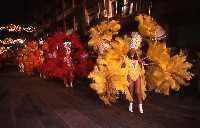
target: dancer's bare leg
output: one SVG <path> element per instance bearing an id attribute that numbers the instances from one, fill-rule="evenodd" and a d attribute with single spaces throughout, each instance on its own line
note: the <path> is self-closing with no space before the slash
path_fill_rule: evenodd
<path id="1" fill-rule="evenodd" d="M 142 100 L 141 87 L 141 78 L 139 77 L 135 82 L 135 89 L 138 101 L 138 108 L 140 113 L 143 113 Z"/>
<path id="2" fill-rule="evenodd" d="M 132 97 L 134 93 L 134 81 L 131 80 L 130 76 L 127 77 L 127 78 L 130 84 L 129 86 L 129 90 Z M 133 112 L 133 102 L 130 102 L 129 105 L 129 111 L 132 112 Z"/>
<path id="3" fill-rule="evenodd" d="M 65 87 L 69 87 L 68 82 L 68 81 L 65 77 L 64 82 Z"/>
<path id="4" fill-rule="evenodd" d="M 70 81 L 70 87 L 73 88 L 73 77 L 74 79 L 73 74 L 71 74 Z"/>
<path id="5" fill-rule="evenodd" d="M 22 72 L 21 64 L 18 65 L 19 71 L 20 72 Z"/>

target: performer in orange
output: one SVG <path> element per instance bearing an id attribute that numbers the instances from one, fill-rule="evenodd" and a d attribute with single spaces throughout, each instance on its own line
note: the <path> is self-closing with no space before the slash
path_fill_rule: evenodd
<path id="1" fill-rule="evenodd" d="M 25 73 L 30 76 L 30 74 L 31 76 L 34 68 L 35 54 L 34 53 L 37 47 L 37 43 L 33 41 L 31 41 L 27 43 L 27 45 L 24 50 L 24 62 L 25 66 L 24 64 L 25 68 Z"/>
<path id="2" fill-rule="evenodd" d="M 33 57 L 34 61 L 33 59 L 34 64 L 34 68 L 38 73 L 40 71 L 42 63 L 42 59 L 41 52 L 38 46 L 38 45 L 37 43 L 33 53 L 34 55 L 34 59 Z"/>
<path id="3" fill-rule="evenodd" d="M 24 72 L 24 68 L 23 57 L 23 49 L 21 48 L 19 48 L 18 51 L 17 55 L 18 53 L 17 57 L 17 61 L 19 70 L 19 72 Z"/>

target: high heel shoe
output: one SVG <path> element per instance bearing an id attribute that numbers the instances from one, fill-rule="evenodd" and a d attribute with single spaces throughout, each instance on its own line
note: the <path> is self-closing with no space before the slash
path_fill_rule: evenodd
<path id="1" fill-rule="evenodd" d="M 72 89 L 73 87 L 73 85 L 71 81 L 70 86 Z"/>
<path id="2" fill-rule="evenodd" d="M 133 105 L 132 101 L 129 105 L 129 111 L 132 112 L 133 112 L 132 108 L 133 110 Z"/>
<path id="3" fill-rule="evenodd" d="M 140 113 L 143 114 L 143 109 L 142 104 L 139 104 L 138 107 Z"/>

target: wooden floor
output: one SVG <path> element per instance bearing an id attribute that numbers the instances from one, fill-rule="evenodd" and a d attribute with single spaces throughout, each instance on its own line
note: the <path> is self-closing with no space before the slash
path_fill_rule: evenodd
<path id="1" fill-rule="evenodd" d="M 77 85 L 73 89 L 69 88 L 65 88 L 61 81 L 55 80 L 44 80 L 36 76 L 30 77 L 26 76 L 22 73 L 19 73 L 15 71 L 5 71 L 0 73 L 0 128 L 197 128 L 200 123 L 200 101 L 198 98 L 190 97 L 186 97 L 182 98 L 178 96 L 171 96 L 167 97 L 149 93 L 144 105 L 144 114 L 139 114 L 135 104 L 133 113 L 128 112 L 127 106 L 129 105 L 124 101 L 120 101 L 110 106 L 106 106 L 99 100 L 94 91 L 90 90 L 87 83 L 82 82 Z"/>

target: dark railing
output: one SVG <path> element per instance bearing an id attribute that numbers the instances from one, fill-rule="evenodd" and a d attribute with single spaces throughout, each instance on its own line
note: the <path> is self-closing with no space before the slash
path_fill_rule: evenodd
<path id="1" fill-rule="evenodd" d="M 72 22 L 68 20 L 73 20 L 73 24 L 75 25 L 70 25 L 70 27 L 75 28 L 77 24 L 84 24 L 84 22 L 79 23 L 79 18 L 86 19 L 88 19 L 83 17 L 78 17 L 77 10 L 80 14 L 80 6 L 81 8 L 85 8 L 88 14 L 89 24 L 88 24 L 84 26 L 88 26 L 86 28 L 99 22 L 106 19 L 110 20 L 111 19 L 122 19 L 130 16 L 135 15 L 139 13 L 143 13 L 150 14 L 151 12 L 152 4 L 152 0 L 127 0 L 126 4 L 125 2 L 124 4 L 124 0 L 114 0 L 110 3 L 109 0 L 105 0 L 108 3 L 106 4 L 111 4 L 111 6 L 105 5 L 104 0 L 103 0 L 99 0 L 99 2 L 95 3 L 92 4 L 92 6 L 87 3 L 88 2 L 84 3 L 84 4 L 77 0 L 70 0 L 72 1 L 70 6 L 67 4 L 63 9 L 59 8 L 57 8 L 57 12 L 55 17 L 54 18 L 56 24 L 66 20 L 71 23 Z M 49 29 L 52 24 L 53 23 L 49 24 L 45 24 L 41 27 L 44 29 Z M 70 19 L 67 19 L 65 18 L 70 16 L 68 15 L 73 15 L 74 17 Z M 111 14 L 112 15 L 108 14 L 111 10 Z M 82 11 L 86 11 L 83 9 L 82 9 Z M 65 2 L 68 0 L 64 0 Z M 66 25 L 67 24 L 63 25 L 66 26 Z M 60 26 L 61 25 L 57 26 L 60 27 Z"/>

